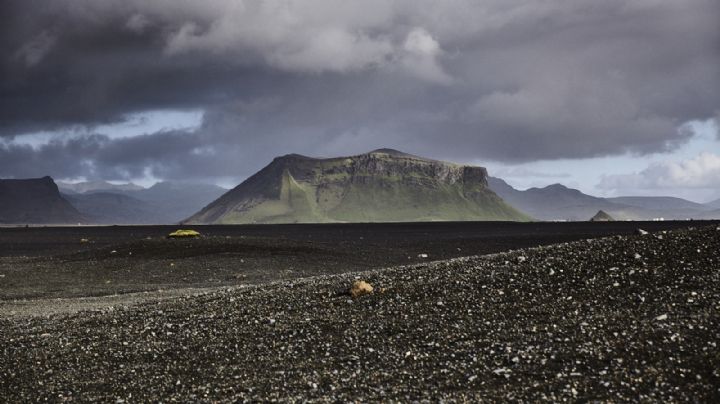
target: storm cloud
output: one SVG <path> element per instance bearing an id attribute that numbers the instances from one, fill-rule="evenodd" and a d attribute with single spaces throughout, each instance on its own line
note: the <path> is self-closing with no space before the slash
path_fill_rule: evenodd
<path id="1" fill-rule="evenodd" d="M 294 152 L 315 155 L 353 154 L 380 147 L 392 147 L 437 158 L 515 162 L 614 155 L 628 152 L 642 154 L 671 150 L 693 136 L 682 124 L 716 117 L 720 108 L 720 4 L 714 0 L 660 1 L 654 0 L 622 1 L 416 0 L 246 0 L 131 0 L 122 2 L 89 0 L 4 0 L 0 5 L 4 23 L 0 29 L 0 135 L 6 139 L 36 131 L 57 131 L 58 138 L 39 148 L 0 142 L 0 176 L 95 176 L 113 179 L 151 174 L 161 178 L 247 176 L 276 155 Z M 201 126 L 193 131 L 147 134 L 122 140 L 98 135 L 72 135 L 70 128 L 89 128 L 126 119 L 129 114 L 145 111 L 199 109 L 206 111 Z"/>

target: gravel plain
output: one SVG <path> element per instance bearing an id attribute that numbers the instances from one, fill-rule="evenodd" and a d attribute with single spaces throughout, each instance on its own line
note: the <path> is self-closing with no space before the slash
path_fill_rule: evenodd
<path id="1" fill-rule="evenodd" d="M 175 289 L 227 287 L 375 269 L 476 255 L 483 255 L 517 249 L 615 235 L 632 235 L 637 225 L 649 231 L 662 231 L 689 226 L 687 221 L 577 223 L 463 222 L 386 223 L 194 226 L 204 237 L 190 240 L 170 240 L 165 237 L 178 226 L 86 226 L 64 227 L 0 227 L 0 316 L 15 312 L 29 313 L 35 305 L 38 313 L 57 312 L 62 306 L 72 308 L 76 306 L 70 298 L 82 298 L 76 307 L 90 306 L 94 297 L 117 295 L 116 301 L 128 297 L 133 301 L 164 295 Z M 714 222 L 695 222 L 708 225 Z"/>
<path id="2" fill-rule="evenodd" d="M 0 318 L 0 402 L 65 401 L 141 402 L 150 401 L 466 401 L 574 401 L 720 402 L 720 228 L 714 226 L 578 241 L 490 255 L 453 259 L 370 271 L 339 274 L 202 291 L 128 307 L 112 307 L 69 315 Z M 374 293 L 352 299 L 347 290 L 356 278 L 372 284 Z"/>

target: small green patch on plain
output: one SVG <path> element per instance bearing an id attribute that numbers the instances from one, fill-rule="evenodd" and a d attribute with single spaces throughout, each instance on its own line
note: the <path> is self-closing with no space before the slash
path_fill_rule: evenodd
<path id="1" fill-rule="evenodd" d="M 180 229 L 182 230 L 177 230 L 167 235 L 168 238 L 193 238 L 200 237 L 200 233 L 194 230 L 186 230 Z"/>

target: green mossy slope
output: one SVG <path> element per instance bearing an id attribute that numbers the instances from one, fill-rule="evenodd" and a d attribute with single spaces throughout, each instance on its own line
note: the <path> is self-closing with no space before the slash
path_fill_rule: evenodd
<path id="1" fill-rule="evenodd" d="M 487 173 L 482 167 L 470 167 L 426 159 L 388 150 L 381 150 L 357 156 L 328 159 L 315 159 L 297 155 L 279 157 L 262 170 L 186 221 L 188 223 L 215 223 L 226 224 L 261 223 L 378 222 L 419 221 L 473 221 L 493 220 L 526 221 L 531 219 L 507 204 L 487 187 Z"/>

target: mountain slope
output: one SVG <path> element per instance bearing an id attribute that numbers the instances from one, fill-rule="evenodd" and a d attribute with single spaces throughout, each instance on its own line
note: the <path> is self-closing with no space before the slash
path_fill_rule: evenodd
<path id="1" fill-rule="evenodd" d="M 716 199 L 718 200 L 715 200 L 705 204 L 703 205 L 711 209 L 720 209 L 720 199 Z"/>
<path id="2" fill-rule="evenodd" d="M 50 176 L 36 179 L 12 179 L 0 180 L 0 223 L 25 224 L 74 224 L 86 222 L 86 218 L 82 215 L 66 200 L 60 194 L 57 186 Z"/>
<path id="3" fill-rule="evenodd" d="M 211 184 L 205 184 L 186 182 L 165 181 L 159 182 L 149 188 L 138 191 L 125 193 L 129 196 L 158 207 L 158 218 L 162 220 L 160 223 L 176 223 L 195 213 L 225 193 L 228 189 Z"/>
<path id="4" fill-rule="evenodd" d="M 172 223 L 163 219 L 163 210 L 159 207 L 131 197 L 121 193 L 105 192 L 88 192 L 90 193 L 72 194 L 63 194 L 64 198 L 66 199 L 92 223 L 97 224 L 155 224 Z"/>
<path id="5" fill-rule="evenodd" d="M 494 191 L 509 204 L 539 220 L 560 220 L 585 221 L 592 217 L 600 210 L 609 212 L 621 207 L 603 199 L 584 194 L 578 190 L 568 188 L 560 184 L 555 184 L 542 188 L 531 188 L 524 191 L 516 190 L 500 178 L 490 177 L 488 181 L 490 189 Z"/>
<path id="6" fill-rule="evenodd" d="M 597 212 L 601 210 L 619 220 L 652 220 L 656 218 L 683 220 L 690 218 L 700 219 L 719 218 L 707 205 L 699 204 L 679 198 L 669 197 L 630 197 L 600 198 L 585 194 L 578 190 L 569 188 L 559 184 L 555 184 L 542 188 L 532 188 L 522 191 L 514 188 L 501 179 L 490 177 L 488 181 L 490 188 L 503 198 L 506 202 L 520 210 L 529 214 L 539 220 L 559 220 L 582 221 L 586 220 Z"/>
<path id="7" fill-rule="evenodd" d="M 186 221 L 190 223 L 263 223 L 330 222 L 428 221 L 437 220 L 528 220 L 529 218 L 508 205 L 487 187 L 487 173 L 484 168 L 464 166 L 426 159 L 387 149 L 381 149 L 365 154 L 348 157 L 318 159 L 292 154 L 277 158 L 266 167 Z"/>
<path id="8" fill-rule="evenodd" d="M 64 195 L 73 205 L 93 223 L 100 224 L 171 224 L 176 223 L 196 212 L 223 194 L 227 190 L 215 185 L 178 182 L 160 182 L 147 189 L 131 184 L 116 185 L 100 181 L 94 182 L 74 184 L 72 188 L 65 188 Z"/>

